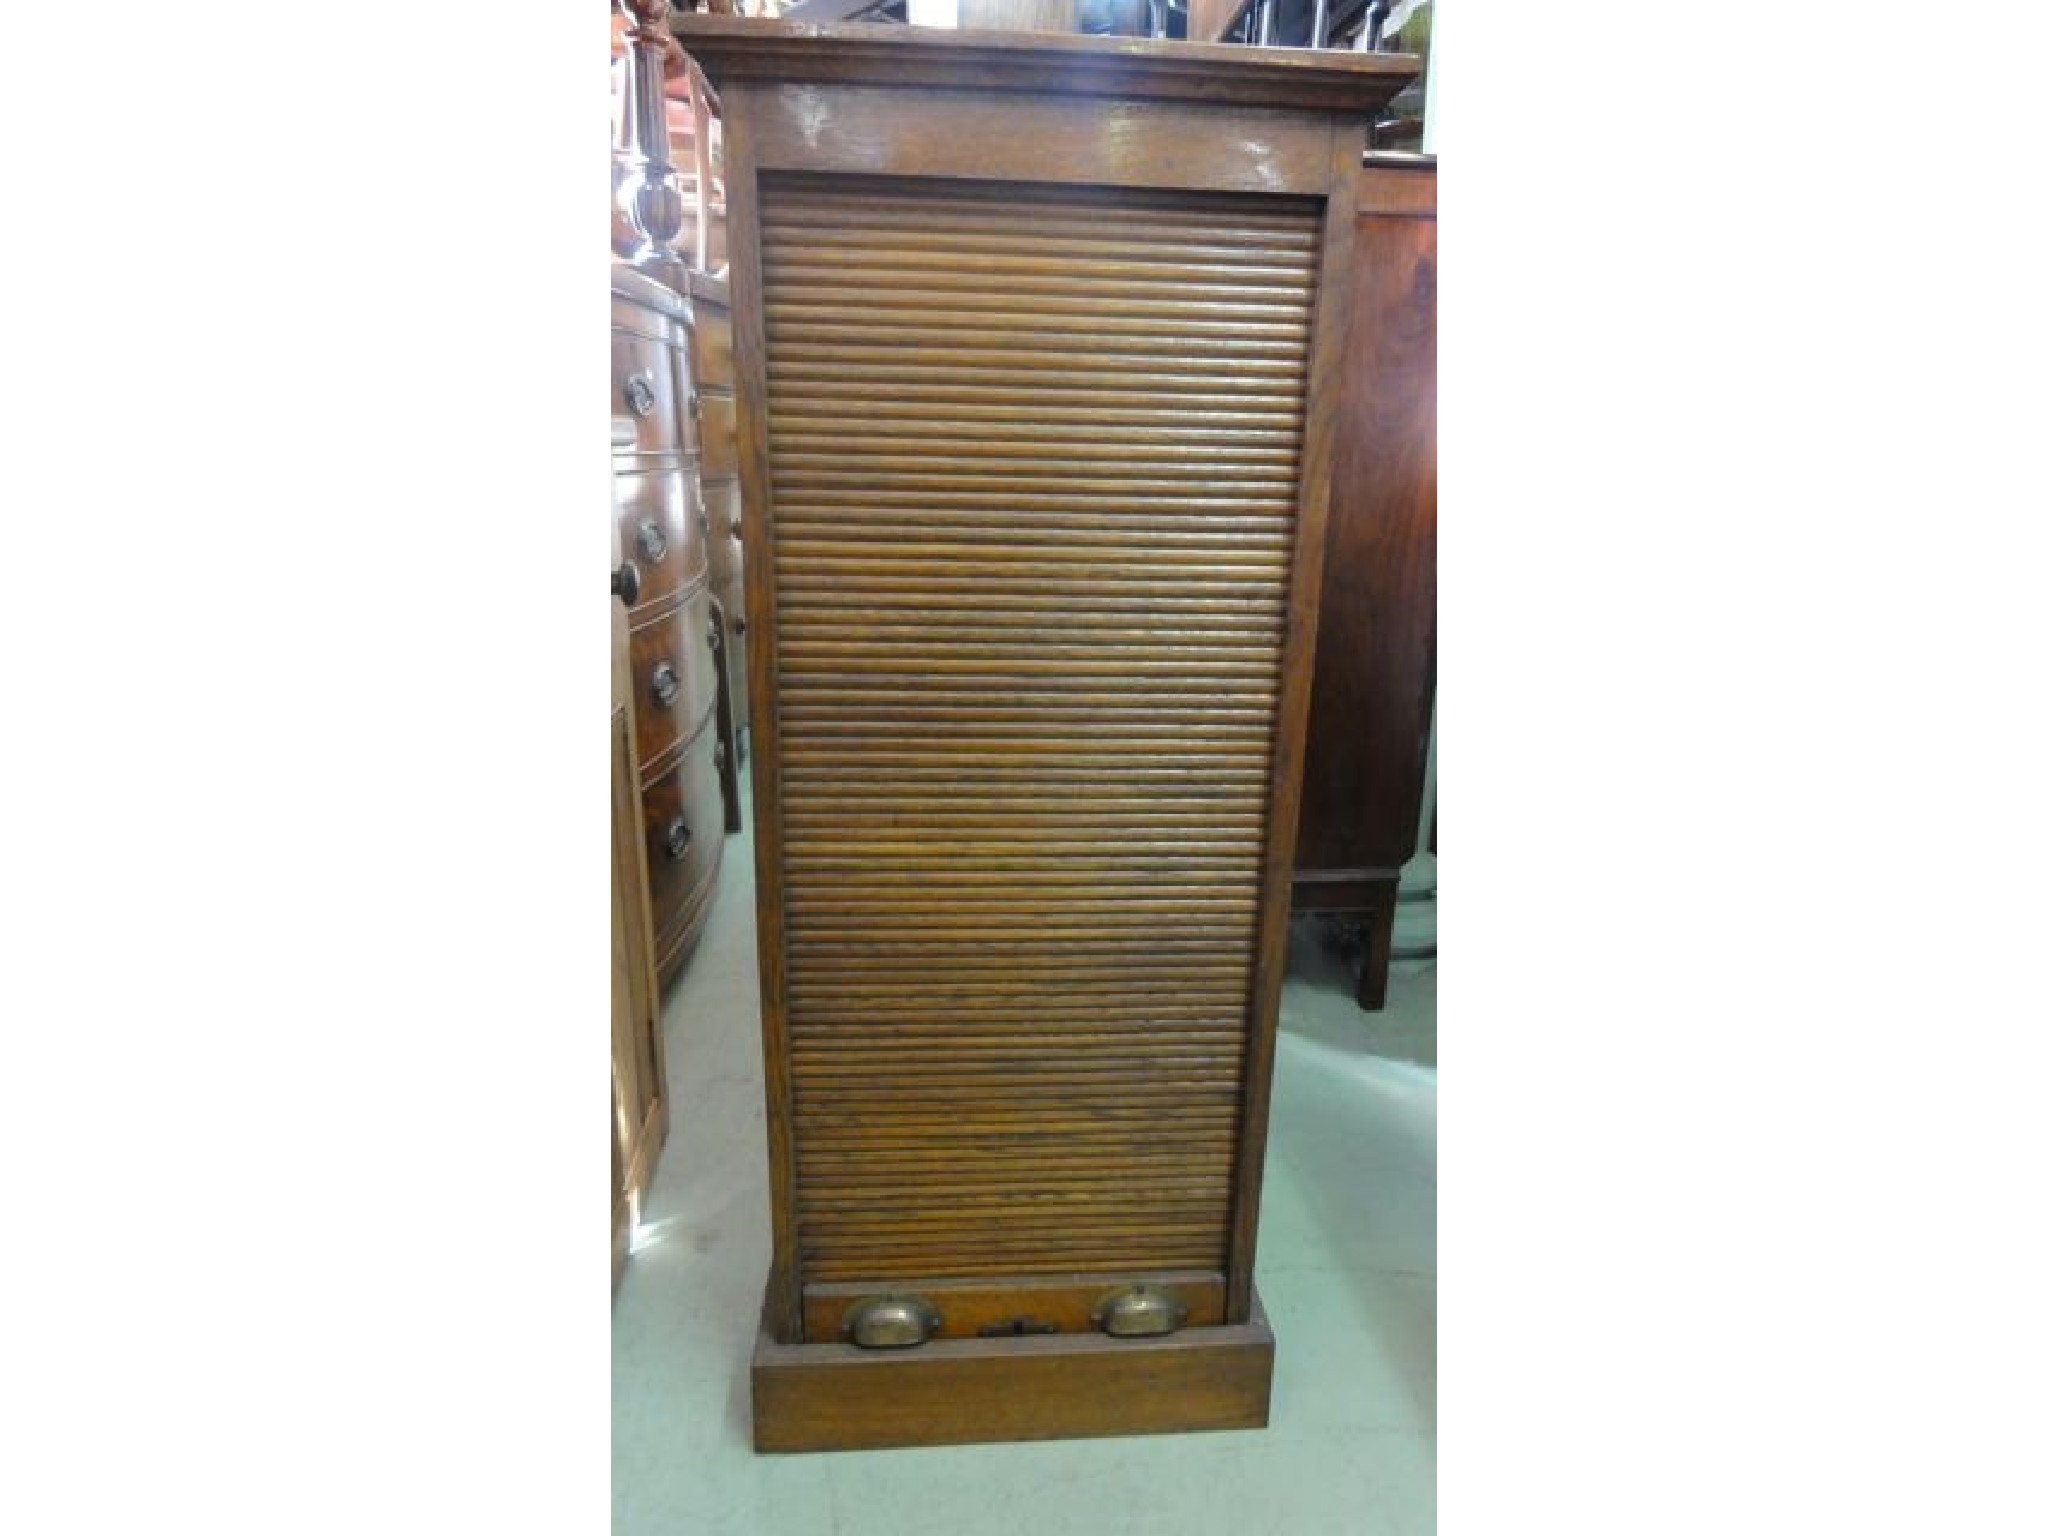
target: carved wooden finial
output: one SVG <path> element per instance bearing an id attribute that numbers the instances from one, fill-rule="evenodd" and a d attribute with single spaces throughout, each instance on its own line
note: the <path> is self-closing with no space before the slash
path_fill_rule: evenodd
<path id="1" fill-rule="evenodd" d="M 679 45 L 668 28 L 668 18 L 673 8 L 668 0 L 618 0 L 619 8 L 627 20 L 626 34 L 629 41 L 640 42 L 661 58 L 663 75 L 679 74 L 684 66 L 684 58 Z"/>
<path id="2" fill-rule="evenodd" d="M 624 32 L 627 78 L 614 155 L 614 185 L 617 204 L 632 233 L 631 249 L 624 253 L 633 265 L 665 277 L 686 265 L 675 243 L 683 227 L 684 207 L 680 178 L 670 159 L 663 75 L 685 68 L 682 52 L 668 28 L 669 0 L 615 0 L 627 23 Z"/>

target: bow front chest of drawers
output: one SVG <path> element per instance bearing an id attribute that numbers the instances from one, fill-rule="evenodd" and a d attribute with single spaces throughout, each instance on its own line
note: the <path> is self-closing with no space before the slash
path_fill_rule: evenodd
<path id="1" fill-rule="evenodd" d="M 739 470 L 743 488 L 759 934 L 774 1246 L 752 1376 L 756 1447 L 789 1450 L 1256 1426 L 1266 1422 L 1273 1346 L 1251 1276 L 1341 345 L 1350 296 L 1356 166 L 1369 114 L 1414 74 L 1413 59 L 1059 36 L 774 23 L 685 14 L 672 28 L 720 91 L 725 123 Z"/>
<path id="2" fill-rule="evenodd" d="M 663 982 L 672 979 L 702 931 L 722 858 L 727 811 L 720 780 L 727 752 L 717 727 L 720 634 L 710 592 L 709 528 L 697 479 L 698 439 L 688 345 L 691 314 L 687 300 L 638 273 L 615 265 L 612 276 L 612 388 L 614 513 L 634 589 L 627 595 L 636 764 L 640 782 L 657 965 Z"/>

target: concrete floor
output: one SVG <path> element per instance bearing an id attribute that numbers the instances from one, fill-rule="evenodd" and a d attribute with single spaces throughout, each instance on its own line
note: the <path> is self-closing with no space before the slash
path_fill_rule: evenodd
<path id="1" fill-rule="evenodd" d="M 1034 1536 L 1422 1536 L 1435 1528 L 1435 963 L 1397 961 L 1384 1014 L 1357 1011 L 1342 967 L 1297 923 L 1283 1003 L 1256 1279 L 1278 1339 L 1270 1428 L 1263 1431 L 790 1456 L 756 1456 L 750 1448 L 747 1370 L 769 1251 L 750 838 L 729 840 L 720 891 L 701 945 L 665 1006 L 673 1121 L 632 1258 L 613 1306 L 613 1508 L 617 1536 L 915 1536 L 1028 1531 Z"/>

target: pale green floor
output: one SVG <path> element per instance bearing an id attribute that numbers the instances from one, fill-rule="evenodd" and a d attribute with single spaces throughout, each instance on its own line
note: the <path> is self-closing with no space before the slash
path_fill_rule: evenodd
<path id="1" fill-rule="evenodd" d="M 1256 1280 L 1278 1339 L 1270 1428 L 1263 1431 L 785 1456 L 755 1456 L 749 1445 L 747 1369 L 769 1250 L 750 839 L 729 840 L 720 891 L 702 943 L 665 1008 L 673 1123 L 630 1264 L 613 1306 L 613 1509 L 617 1536 L 756 1536 L 973 1536 L 1104 1536 L 1227 1533 L 1237 1536 L 1420 1536 L 1435 1529 L 1435 962 L 1397 962 L 1385 1013 L 1361 1014 L 1338 965 L 1298 926 L 1284 995 Z"/>

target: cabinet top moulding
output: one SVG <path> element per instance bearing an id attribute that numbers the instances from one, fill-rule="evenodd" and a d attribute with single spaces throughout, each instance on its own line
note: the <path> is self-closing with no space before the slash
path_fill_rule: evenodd
<path id="1" fill-rule="evenodd" d="M 1366 112 L 1382 107 L 1420 72 L 1418 57 L 1390 53 L 1270 48 L 1073 34 L 958 30 L 852 23 L 808 24 L 678 12 L 669 21 L 677 40 L 717 83 L 760 78 L 782 84 L 809 82 L 1114 96 L 1123 100 L 1186 101 L 1254 107 Z"/>

